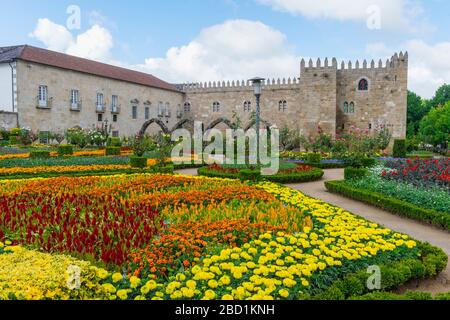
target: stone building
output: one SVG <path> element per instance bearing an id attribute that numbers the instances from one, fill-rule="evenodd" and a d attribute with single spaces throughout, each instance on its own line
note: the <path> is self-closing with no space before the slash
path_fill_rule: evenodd
<path id="1" fill-rule="evenodd" d="M 249 81 L 194 83 L 178 85 L 168 83 L 147 74 L 29 46 L 0 47 L 0 127 L 27 127 L 37 131 L 62 131 L 75 126 L 90 128 L 108 123 L 114 136 L 130 136 L 136 134 L 146 122 L 151 124 L 149 132 L 163 129 L 167 132 L 183 126 L 190 127 L 194 121 L 202 122 L 205 129 L 214 127 L 225 128 L 238 116 L 244 128 L 252 127 L 251 115 L 255 110 L 255 98 Z M 318 124 L 327 132 L 334 135 L 353 126 L 371 129 L 381 125 L 389 126 L 395 138 L 405 137 L 406 133 L 408 53 L 395 55 L 385 63 L 379 61 L 349 63 L 338 66 L 336 59 L 306 63 L 303 59 L 300 64 L 299 78 L 271 80 L 265 82 L 261 99 L 262 122 L 268 126 L 286 127 L 299 130 L 306 135 L 317 133 Z"/>

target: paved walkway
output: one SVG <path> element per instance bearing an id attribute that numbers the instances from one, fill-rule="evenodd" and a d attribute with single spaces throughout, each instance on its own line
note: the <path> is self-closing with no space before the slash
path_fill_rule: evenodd
<path id="1" fill-rule="evenodd" d="M 409 219 L 398 216 L 372 206 L 328 192 L 324 185 L 324 181 L 337 180 L 343 180 L 344 174 L 343 169 L 326 170 L 323 180 L 308 183 L 294 184 L 288 184 L 287 186 L 300 191 L 305 194 L 312 197 L 345 209 L 369 220 L 375 222 L 388 228 L 409 235 L 415 239 L 429 243 L 441 248 L 450 256 L 450 233 L 434 227 Z M 450 264 L 446 268 L 436 279 L 432 279 L 421 281 L 414 281 L 400 288 L 398 292 L 403 292 L 406 290 L 414 290 L 434 293 L 443 292 L 450 292 Z M 177 172 L 188 175 L 197 175 L 197 169 L 185 169 Z"/>

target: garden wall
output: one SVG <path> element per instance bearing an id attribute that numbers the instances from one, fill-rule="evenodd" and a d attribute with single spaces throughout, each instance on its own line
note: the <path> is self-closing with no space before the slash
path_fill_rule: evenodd
<path id="1" fill-rule="evenodd" d="M 0 129 L 7 129 L 7 130 L 18 127 L 18 114 L 13 112 L 0 111 Z"/>

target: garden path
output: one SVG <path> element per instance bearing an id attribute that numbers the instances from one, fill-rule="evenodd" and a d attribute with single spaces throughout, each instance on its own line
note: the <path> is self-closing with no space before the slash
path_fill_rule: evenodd
<path id="1" fill-rule="evenodd" d="M 345 209 L 366 219 L 377 223 L 395 231 L 407 234 L 415 239 L 426 242 L 441 248 L 446 252 L 450 259 L 450 233 L 420 222 L 395 215 L 381 209 L 338 195 L 328 192 L 325 187 L 324 181 L 337 180 L 344 180 L 344 173 L 343 169 L 332 169 L 325 170 L 325 174 L 322 180 L 313 182 L 297 184 L 288 184 L 287 186 L 312 197 Z M 421 291 L 435 293 L 446 292 L 450 292 L 450 262 L 446 269 L 435 279 L 417 280 L 407 284 L 397 291 L 401 293 L 407 290 Z M 178 170 L 177 173 L 188 175 L 197 175 L 197 169 Z"/>

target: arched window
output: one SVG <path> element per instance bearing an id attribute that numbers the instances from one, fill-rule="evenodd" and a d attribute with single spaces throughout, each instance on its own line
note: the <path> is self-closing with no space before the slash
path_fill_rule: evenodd
<path id="1" fill-rule="evenodd" d="M 287 101 L 285 100 L 281 100 L 279 103 L 279 111 L 282 112 L 286 112 L 287 110 Z"/>
<path id="2" fill-rule="evenodd" d="M 218 102 L 214 102 L 213 105 L 213 112 L 220 112 L 220 103 Z"/>
<path id="3" fill-rule="evenodd" d="M 349 106 L 349 112 L 350 114 L 354 114 L 355 112 L 355 106 L 354 102 L 351 102 Z"/>
<path id="4" fill-rule="evenodd" d="M 244 112 L 251 112 L 251 102 L 249 101 L 245 101 L 244 104 Z"/>
<path id="5" fill-rule="evenodd" d="M 349 106 L 348 102 L 344 102 L 344 113 L 347 114 L 349 113 Z"/>
<path id="6" fill-rule="evenodd" d="M 369 83 L 367 79 L 364 78 L 360 80 L 358 84 L 358 91 L 368 91 L 369 89 Z"/>
<path id="7" fill-rule="evenodd" d="M 189 102 L 185 102 L 187 103 L 184 103 L 184 112 L 191 112 L 191 104 Z"/>

